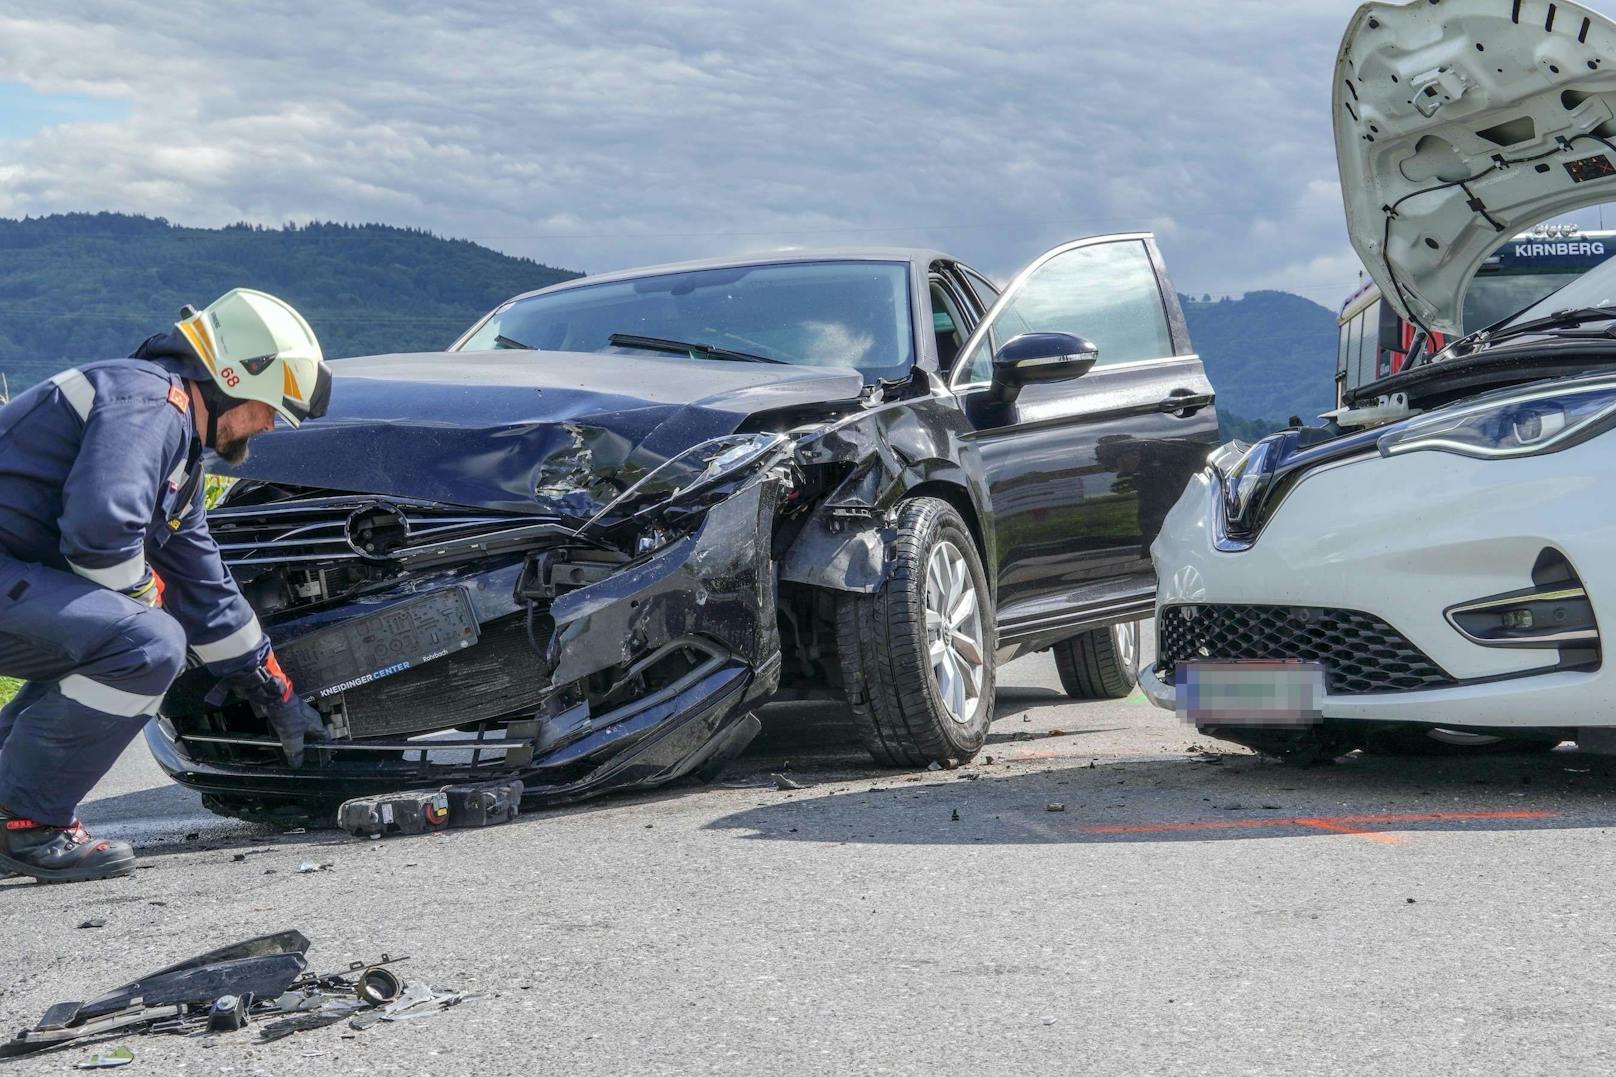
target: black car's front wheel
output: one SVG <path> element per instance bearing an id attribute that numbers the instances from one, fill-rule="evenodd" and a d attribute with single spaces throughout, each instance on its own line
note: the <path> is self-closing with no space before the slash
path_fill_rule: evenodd
<path id="1" fill-rule="evenodd" d="M 969 529 L 954 508 L 940 499 L 921 497 L 903 503 L 898 520 L 894 562 L 886 586 L 876 593 L 841 595 L 838 607 L 838 642 L 846 691 L 860 735 L 877 763 L 918 766 L 969 760 L 983 746 L 992 717 L 994 696 L 994 617 L 986 577 Z"/>

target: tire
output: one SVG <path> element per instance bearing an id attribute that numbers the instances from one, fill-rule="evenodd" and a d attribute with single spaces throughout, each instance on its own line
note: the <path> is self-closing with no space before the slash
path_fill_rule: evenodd
<path id="1" fill-rule="evenodd" d="M 1140 621 L 1122 623 L 1090 631 L 1056 644 L 1052 647 L 1062 688 L 1070 698 L 1081 700 L 1119 699 L 1131 694 L 1137 683 L 1137 666 L 1139 651 Z"/>
<path id="2" fill-rule="evenodd" d="M 878 764 L 915 767 L 968 761 L 982 748 L 993 716 L 995 635 L 989 587 L 971 533 L 953 506 L 936 498 L 918 497 L 900 506 L 892 570 L 885 586 L 875 593 L 838 595 L 837 636 L 844 685 L 860 738 Z M 968 591 L 975 613 L 958 617 L 959 632 L 933 641 L 942 619 L 936 614 L 928 621 L 928 604 L 959 611 Z M 973 631 L 978 664 L 969 660 Z M 944 592 L 957 596 L 951 604 Z"/>
<path id="3" fill-rule="evenodd" d="M 1524 737 L 1505 737 L 1417 727 L 1402 729 L 1380 729 L 1364 735 L 1363 747 L 1366 752 L 1386 756 L 1429 757 L 1441 756 L 1454 757 L 1500 754 L 1537 754 L 1552 751 L 1560 742 L 1560 738 L 1552 734 Z"/>

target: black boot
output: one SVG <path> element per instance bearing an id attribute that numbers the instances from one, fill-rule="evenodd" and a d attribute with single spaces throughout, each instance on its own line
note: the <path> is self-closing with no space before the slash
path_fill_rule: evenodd
<path id="1" fill-rule="evenodd" d="M 0 813 L 0 871 L 26 875 L 45 882 L 77 882 L 131 875 L 136 868 L 133 848 L 126 842 L 94 839 L 77 820 L 70 827 L 54 827 Z"/>

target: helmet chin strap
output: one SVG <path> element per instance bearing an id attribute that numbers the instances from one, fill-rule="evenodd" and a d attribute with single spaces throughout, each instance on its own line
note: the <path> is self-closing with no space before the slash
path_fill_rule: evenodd
<path id="1" fill-rule="evenodd" d="M 200 394 L 207 411 L 206 432 L 204 438 L 205 448 L 217 450 L 218 446 L 217 436 L 219 419 L 226 412 L 245 403 L 242 399 L 232 397 L 224 393 L 212 381 L 198 381 L 193 383 Z"/>

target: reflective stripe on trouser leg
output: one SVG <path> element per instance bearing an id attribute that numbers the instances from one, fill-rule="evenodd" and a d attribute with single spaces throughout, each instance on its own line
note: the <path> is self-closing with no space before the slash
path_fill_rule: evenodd
<path id="1" fill-rule="evenodd" d="M 185 634 L 172 617 L 65 573 L 30 565 L 25 575 L 26 589 L 10 588 L 2 595 L 18 594 L 9 605 L 0 601 L 0 674 L 28 677 L 31 691 L 4 715 L 9 728 L 0 752 L 0 803 L 13 813 L 53 825 L 71 824 L 79 801 L 95 786 L 142 727 L 184 664 Z"/>
<path id="2" fill-rule="evenodd" d="M 41 694 L 17 714 L 13 731 L 0 755 L 0 801 L 11 813 L 53 826 L 69 826 L 76 817 L 79 803 L 114 765 L 122 752 L 141 730 L 148 718 L 112 716 L 92 711 L 51 690 Z"/>

